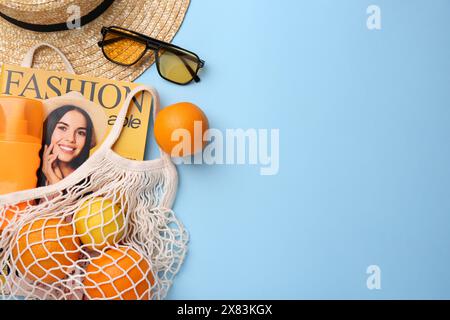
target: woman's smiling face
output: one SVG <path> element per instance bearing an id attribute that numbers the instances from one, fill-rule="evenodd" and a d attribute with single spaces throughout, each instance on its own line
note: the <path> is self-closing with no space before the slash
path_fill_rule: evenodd
<path id="1" fill-rule="evenodd" d="M 51 142 L 54 146 L 53 150 L 53 154 L 57 154 L 60 161 L 69 163 L 79 156 L 86 143 L 87 127 L 87 122 L 84 116 L 80 112 L 73 110 L 66 113 L 58 122 L 52 135 Z"/>

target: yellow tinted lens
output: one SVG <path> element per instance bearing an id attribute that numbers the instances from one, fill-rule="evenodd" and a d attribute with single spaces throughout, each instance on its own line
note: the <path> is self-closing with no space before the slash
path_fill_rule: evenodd
<path id="1" fill-rule="evenodd" d="M 103 49 L 106 56 L 114 62 L 126 65 L 131 65 L 137 62 L 141 58 L 144 53 L 146 49 L 146 44 L 126 37 L 125 35 L 117 34 L 113 32 L 108 32 L 104 38 L 103 45 Z"/>
<path id="2" fill-rule="evenodd" d="M 179 50 L 160 50 L 159 55 L 159 69 L 162 76 L 168 79 L 177 83 L 184 84 L 188 83 L 193 79 L 196 74 L 198 67 L 199 62 L 197 57 L 187 52 Z"/>

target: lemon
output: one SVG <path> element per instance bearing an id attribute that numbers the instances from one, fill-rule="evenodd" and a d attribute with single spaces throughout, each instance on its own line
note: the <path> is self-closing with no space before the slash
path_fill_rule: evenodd
<path id="1" fill-rule="evenodd" d="M 85 202 L 79 211 L 75 213 L 74 218 L 76 231 L 82 243 L 92 250 L 94 249 L 101 250 L 109 245 L 114 245 L 120 241 L 123 236 L 125 219 L 124 213 L 120 206 L 109 199 L 101 197 L 96 197 Z"/>

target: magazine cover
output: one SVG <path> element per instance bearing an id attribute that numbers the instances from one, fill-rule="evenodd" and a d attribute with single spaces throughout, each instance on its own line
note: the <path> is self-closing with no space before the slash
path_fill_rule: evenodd
<path id="1" fill-rule="evenodd" d="M 40 153 L 41 164 L 38 173 L 38 186 L 44 186 L 56 183 L 69 175 L 83 164 L 88 158 L 93 150 L 97 149 L 101 144 L 105 138 L 108 126 L 106 114 L 101 106 L 87 99 L 79 92 L 73 91 L 61 96 L 47 99 L 43 101 L 44 118 L 42 140 L 42 147 Z"/>
<path id="2" fill-rule="evenodd" d="M 84 153 L 84 159 L 95 151 L 114 124 L 118 113 L 129 92 L 140 84 L 135 83 L 83 76 L 62 72 L 58 72 L 34 69 L 13 65 L 3 64 L 0 76 L 0 94 L 36 99 L 44 101 L 46 115 L 44 125 L 44 143 L 47 147 L 42 157 L 47 157 L 55 150 L 69 158 L 73 157 L 74 153 Z M 152 102 L 151 94 L 145 93 L 136 96 L 128 114 L 122 135 L 113 150 L 123 157 L 134 160 L 144 160 L 147 133 Z M 79 151 L 74 144 L 52 145 L 52 134 L 54 138 L 64 130 L 83 129 L 76 131 L 78 135 L 90 135 L 85 137 L 86 142 Z M 62 98 L 53 101 L 57 96 Z M 72 126 L 79 124 L 77 128 Z"/>

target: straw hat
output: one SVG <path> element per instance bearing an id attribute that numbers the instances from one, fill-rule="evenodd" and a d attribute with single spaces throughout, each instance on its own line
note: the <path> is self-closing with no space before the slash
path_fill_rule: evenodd
<path id="1" fill-rule="evenodd" d="M 191 0 L 41 0 L 0 0 L 0 63 L 15 64 L 20 64 L 27 51 L 33 46 L 42 42 L 50 43 L 60 49 L 68 58 L 77 74 L 84 74 L 92 76 L 120 80 L 134 80 L 155 62 L 151 52 L 137 64 L 131 67 L 120 66 L 108 61 L 103 55 L 97 43 L 101 38 L 101 27 L 106 26 L 118 26 L 136 31 L 167 42 L 172 40 L 182 23 Z M 34 61 L 34 68 L 50 70 L 65 70 L 62 60 L 51 50 L 47 48 L 37 50 Z M 79 8 L 82 26 L 78 29 L 64 30 L 74 14 L 74 9 Z"/>
<path id="2" fill-rule="evenodd" d="M 44 115 L 45 119 L 55 110 L 64 106 L 68 105 L 77 107 L 85 111 L 89 116 L 93 124 L 94 134 L 92 138 L 91 144 L 91 148 L 95 147 L 101 143 L 105 137 L 107 128 L 107 116 L 102 107 L 86 99 L 81 93 L 77 92 L 70 92 L 65 95 L 48 99 L 43 101 L 44 111 Z"/>

